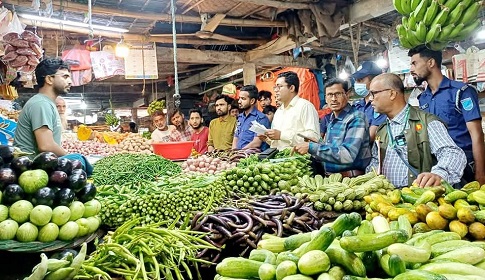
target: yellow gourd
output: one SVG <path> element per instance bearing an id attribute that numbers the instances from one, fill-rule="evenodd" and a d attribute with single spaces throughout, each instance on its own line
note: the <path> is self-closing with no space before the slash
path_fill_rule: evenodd
<path id="1" fill-rule="evenodd" d="M 84 125 L 81 125 L 78 127 L 77 136 L 80 141 L 85 141 L 89 139 L 92 133 L 92 129 L 91 129 Z"/>

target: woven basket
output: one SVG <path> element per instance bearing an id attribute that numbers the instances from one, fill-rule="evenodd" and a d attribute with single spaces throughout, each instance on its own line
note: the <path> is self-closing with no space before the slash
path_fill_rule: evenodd
<path id="1" fill-rule="evenodd" d="M 58 240 L 51 242 L 37 242 L 39 241 L 31 242 L 20 242 L 13 240 L 8 240 L 0 241 L 0 250 L 12 252 L 34 253 L 39 252 L 48 252 L 58 250 L 75 248 L 81 246 L 85 242 L 90 242 L 96 238 L 104 235 L 104 231 L 102 229 L 98 229 L 97 231 L 89 235 L 84 236 L 79 238 L 72 241 L 64 241 Z"/>

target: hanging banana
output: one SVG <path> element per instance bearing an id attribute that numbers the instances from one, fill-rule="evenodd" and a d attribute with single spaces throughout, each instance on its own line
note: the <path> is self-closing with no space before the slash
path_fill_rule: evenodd
<path id="1" fill-rule="evenodd" d="M 437 41 L 439 41 L 444 42 L 449 40 L 450 36 L 451 33 L 456 26 L 455 24 L 449 24 L 442 28 L 442 29 L 439 35 L 438 36 Z"/>
<path id="2" fill-rule="evenodd" d="M 411 5 L 411 0 L 401 0 L 401 7 L 404 13 L 403 15 L 410 16 L 408 15 L 412 12 Z"/>
<path id="3" fill-rule="evenodd" d="M 432 27 L 431 24 L 435 18 L 437 14 L 439 9 L 439 5 L 437 1 L 438 0 L 432 0 L 431 4 L 427 10 L 423 19 L 426 26 Z"/>
<path id="4" fill-rule="evenodd" d="M 437 51 L 441 51 L 449 44 L 446 42 L 435 42 L 437 41 L 429 43 L 426 46 L 432 50 Z"/>
<path id="5" fill-rule="evenodd" d="M 479 12 L 480 12 L 481 6 L 480 2 L 475 2 L 468 6 L 460 19 L 460 23 L 461 22 L 466 25 L 467 25 L 473 22 L 477 17 Z"/>
<path id="6" fill-rule="evenodd" d="M 416 33 L 412 30 L 407 30 L 407 37 L 406 37 L 410 44 L 414 47 L 419 45 L 422 44 L 418 39 L 417 40 Z"/>
<path id="7" fill-rule="evenodd" d="M 411 0 L 411 9 L 412 11 L 416 10 L 416 9 L 419 4 L 421 0 Z"/>
<path id="8" fill-rule="evenodd" d="M 447 0 L 444 4 L 444 6 L 448 7 L 451 11 L 463 0 Z"/>
<path id="9" fill-rule="evenodd" d="M 428 8 L 428 4 L 430 0 L 422 0 L 419 4 L 415 11 L 412 13 L 414 13 L 415 21 L 418 22 L 424 19 L 424 17 Z"/>
<path id="10" fill-rule="evenodd" d="M 397 12 L 401 14 L 401 15 L 405 15 L 405 11 L 402 8 L 402 3 L 401 5 L 402 0 L 393 0 L 393 5 Z"/>
<path id="11" fill-rule="evenodd" d="M 459 3 L 450 13 L 447 21 L 446 24 L 457 23 L 458 23 L 465 9 L 465 6 L 461 3 Z"/>
<path id="12" fill-rule="evenodd" d="M 443 25 L 446 21 L 450 12 L 450 10 L 446 7 L 444 7 L 438 14 L 433 21 L 431 25 L 432 26 L 433 26 L 437 24 L 441 24 Z"/>
<path id="13" fill-rule="evenodd" d="M 426 36 L 426 43 L 429 43 L 435 40 L 435 39 L 439 34 L 439 33 L 441 30 L 441 25 L 439 24 L 436 25 L 431 27 L 429 31 Z"/>
<path id="14" fill-rule="evenodd" d="M 419 41 L 421 43 L 425 43 L 426 36 L 427 30 L 426 26 L 423 21 L 422 21 L 418 23 L 416 31 L 416 37 Z"/>
<path id="15" fill-rule="evenodd" d="M 408 19 L 408 26 L 406 28 L 413 30 L 416 30 L 417 25 L 416 16 L 416 11 L 413 11 L 410 15 Z"/>
<path id="16" fill-rule="evenodd" d="M 455 27 L 451 32 L 448 37 L 451 41 L 452 40 L 459 35 L 460 35 L 461 30 L 466 26 L 462 23 L 460 23 L 455 26 Z"/>

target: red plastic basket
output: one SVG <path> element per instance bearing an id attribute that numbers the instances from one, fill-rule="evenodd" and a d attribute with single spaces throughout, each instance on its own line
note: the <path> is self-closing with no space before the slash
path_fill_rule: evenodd
<path id="1" fill-rule="evenodd" d="M 152 143 L 154 153 L 168 159 L 173 160 L 180 160 L 187 159 L 190 155 L 195 141 L 184 141 L 182 142 L 170 142 L 156 143 Z"/>

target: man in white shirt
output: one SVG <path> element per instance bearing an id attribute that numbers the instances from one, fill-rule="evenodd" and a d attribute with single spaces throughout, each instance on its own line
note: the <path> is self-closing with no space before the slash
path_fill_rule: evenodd
<path id="1" fill-rule="evenodd" d="M 172 132 L 176 128 L 172 125 L 167 125 L 167 115 L 161 111 L 156 111 L 152 116 L 153 124 L 155 128 L 151 135 L 151 139 L 155 142 L 170 142 L 170 136 Z"/>
<path id="2" fill-rule="evenodd" d="M 276 111 L 270 130 L 265 133 L 266 141 L 270 144 L 271 148 L 276 148 L 280 150 L 294 146 L 305 141 L 302 137 L 298 136 L 298 134 L 305 136 L 316 141 L 320 138 L 320 130 L 318 113 L 312 103 L 298 96 L 299 84 L 299 78 L 295 72 L 288 71 L 279 74 L 273 89 L 282 105 Z"/>

